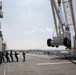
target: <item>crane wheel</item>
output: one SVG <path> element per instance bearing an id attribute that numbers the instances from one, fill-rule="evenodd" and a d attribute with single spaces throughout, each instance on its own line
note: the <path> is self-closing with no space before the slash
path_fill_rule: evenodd
<path id="1" fill-rule="evenodd" d="M 47 42 L 47 44 L 50 48 L 51 44 L 51 39 L 48 39 Z"/>
<path id="2" fill-rule="evenodd" d="M 71 48 L 71 41 L 69 39 L 65 38 L 64 41 L 64 46 L 68 47 L 66 48 Z"/>
<path id="3" fill-rule="evenodd" d="M 54 47 L 54 45 L 51 46 Z"/>
<path id="4" fill-rule="evenodd" d="M 56 45 L 56 49 L 57 48 L 60 46 Z"/>

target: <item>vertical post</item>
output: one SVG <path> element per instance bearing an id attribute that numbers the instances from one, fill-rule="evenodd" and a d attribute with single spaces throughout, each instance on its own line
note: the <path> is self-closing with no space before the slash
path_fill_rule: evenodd
<path id="1" fill-rule="evenodd" d="M 3 39 L 2 36 L 2 32 L 0 29 L 0 65 L 2 62 L 2 43 Z M 2 1 L 0 1 L 0 18 L 3 18 L 2 6 Z M 1 26 L 0 28 L 1 29 Z"/>
<path id="2" fill-rule="evenodd" d="M 72 2 L 72 0 L 68 0 L 70 1 L 70 6 L 72 17 L 73 25 L 75 34 L 74 37 L 74 49 L 73 54 L 75 58 L 76 56 L 76 27 L 75 20 L 73 7 Z"/>
<path id="3" fill-rule="evenodd" d="M 73 56 L 76 57 L 76 35 L 75 33 L 74 40 L 74 45 Z"/>

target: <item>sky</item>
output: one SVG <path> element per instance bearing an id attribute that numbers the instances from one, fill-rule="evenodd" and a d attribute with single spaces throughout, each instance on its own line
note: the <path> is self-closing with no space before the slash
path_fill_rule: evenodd
<path id="1" fill-rule="evenodd" d="M 52 47 L 49 48 L 47 45 L 47 40 L 48 38 L 52 38 L 53 36 L 54 31 L 55 33 L 54 23 L 52 13 L 50 2 L 49 0 L 2 0 L 2 4 L 3 8 L 2 7 L 3 15 L 3 19 L 0 19 L 1 23 L 1 26 L 3 34 L 4 40 L 6 41 L 7 45 L 7 49 L 52 49 Z M 74 0 L 74 3 L 76 3 L 76 0 Z"/>

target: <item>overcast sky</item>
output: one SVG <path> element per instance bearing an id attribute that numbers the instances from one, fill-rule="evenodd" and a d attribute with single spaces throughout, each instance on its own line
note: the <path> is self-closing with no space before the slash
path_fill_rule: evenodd
<path id="1" fill-rule="evenodd" d="M 2 28 L 4 39 L 7 43 L 8 50 L 9 49 L 50 49 L 52 48 L 48 48 L 47 44 L 47 40 L 48 38 L 52 38 L 53 36 L 53 32 L 55 32 L 54 27 L 53 17 L 52 15 L 51 6 L 49 0 L 2 0 L 3 4 L 3 10 L 2 8 L 4 16 L 4 17 L 2 20 L 1 18 Z M 76 1 L 74 0 L 75 2 L 76 4 Z"/>

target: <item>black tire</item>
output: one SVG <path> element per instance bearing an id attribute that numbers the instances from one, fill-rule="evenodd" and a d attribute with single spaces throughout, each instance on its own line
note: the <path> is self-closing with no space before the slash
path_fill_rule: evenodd
<path id="1" fill-rule="evenodd" d="M 66 48 L 71 48 L 71 41 L 69 39 L 65 38 L 64 39 L 64 46 L 68 47 Z"/>
<path id="2" fill-rule="evenodd" d="M 56 45 L 56 49 L 57 48 L 60 46 Z"/>
<path id="3" fill-rule="evenodd" d="M 67 46 L 67 40 L 69 39 L 65 38 L 64 39 L 64 46 Z"/>
<path id="4" fill-rule="evenodd" d="M 54 45 L 51 46 L 54 47 Z"/>
<path id="5" fill-rule="evenodd" d="M 47 42 L 47 44 L 50 48 L 51 44 L 51 39 L 48 39 Z"/>

